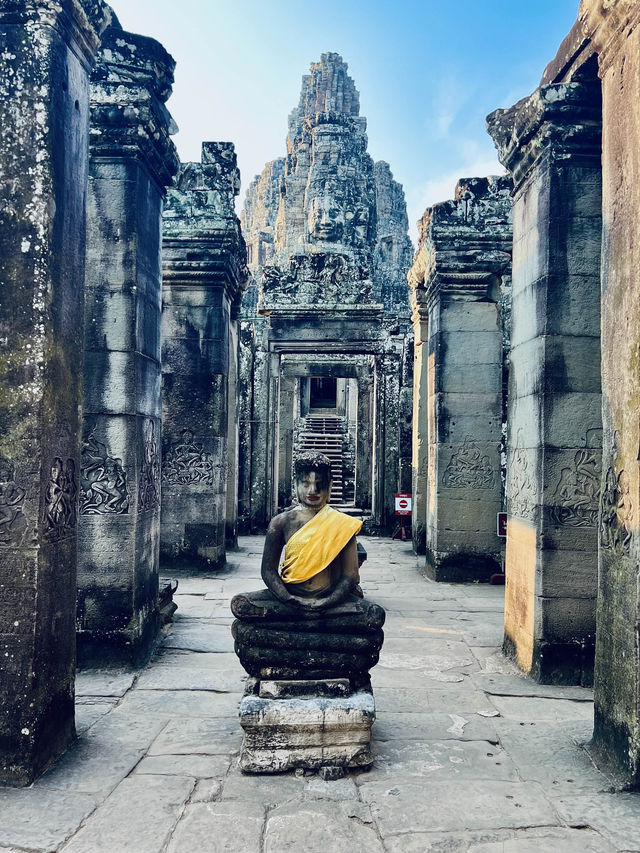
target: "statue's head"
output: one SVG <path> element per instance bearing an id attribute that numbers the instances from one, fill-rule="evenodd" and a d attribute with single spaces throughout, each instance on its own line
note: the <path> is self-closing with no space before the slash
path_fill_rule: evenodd
<path id="1" fill-rule="evenodd" d="M 331 486 L 331 461 L 326 455 L 316 452 L 306 452 L 299 455 L 294 462 L 294 472 L 297 496 L 301 506 L 318 510 L 324 507 L 329 501 Z"/>

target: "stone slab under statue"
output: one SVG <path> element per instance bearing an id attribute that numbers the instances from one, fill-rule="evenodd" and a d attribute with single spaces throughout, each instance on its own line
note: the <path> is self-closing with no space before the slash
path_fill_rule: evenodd
<path id="1" fill-rule="evenodd" d="M 275 517 L 267 528 L 261 573 L 267 589 L 236 595 L 230 605 L 235 618 L 232 628 L 237 656 L 250 677 L 240 705 L 240 721 L 245 733 L 240 758 L 241 769 L 248 773 L 275 773 L 297 768 L 363 768 L 371 765 L 370 736 L 376 713 L 369 672 L 378 661 L 383 639 L 384 609 L 364 599 L 359 586 L 359 562 L 356 537 L 362 522 L 329 507 L 331 463 L 322 453 L 304 453 L 297 458 L 294 466 L 298 504 Z"/>

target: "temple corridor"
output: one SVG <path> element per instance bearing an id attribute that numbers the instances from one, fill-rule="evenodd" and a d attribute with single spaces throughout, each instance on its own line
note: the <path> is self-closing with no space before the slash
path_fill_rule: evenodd
<path id="1" fill-rule="evenodd" d="M 176 853 L 195 850 L 305 851 L 468 851 L 482 852 L 550 850 L 603 852 L 629 850 L 629 839 L 640 838 L 640 819 L 632 795 L 609 793 L 613 781 L 596 770 L 584 745 L 592 735 L 592 692 L 586 688 L 542 686 L 524 677 L 499 651 L 503 632 L 503 586 L 438 584 L 421 576 L 409 543 L 361 537 L 369 556 L 361 571 L 365 595 L 386 608 L 385 643 L 372 675 L 378 714 L 373 730 L 374 768 L 330 782 L 315 775 L 242 776 L 236 765 L 242 732 L 236 715 L 245 675 L 233 651 L 229 602 L 234 593 L 260 587 L 261 536 L 243 537 L 221 572 L 178 573 L 177 612 L 150 664 L 140 671 L 80 671 L 77 682 L 78 742 L 29 789 L 0 789 L 0 849 L 105 853 L 126 849 L 141 853 Z"/>

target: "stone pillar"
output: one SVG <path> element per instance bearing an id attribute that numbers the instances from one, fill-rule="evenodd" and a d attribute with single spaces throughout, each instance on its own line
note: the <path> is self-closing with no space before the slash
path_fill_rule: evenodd
<path id="1" fill-rule="evenodd" d="M 380 420 L 383 431 L 381 442 L 383 455 L 380 473 L 384 480 L 381 492 L 380 523 L 382 530 L 392 534 L 395 523 L 395 494 L 399 491 L 400 477 L 400 428 L 401 406 L 401 339 L 391 338 L 384 343 L 386 351 L 382 362 L 383 372 L 381 379 L 383 390 L 383 409 Z"/>
<path id="2" fill-rule="evenodd" d="M 3 138 L 0 166 L 3 185 L 0 206 L 0 246 L 2 289 L 0 308 L 0 599 L 3 605 L 0 626 L 0 784 L 26 785 L 56 759 L 74 738 L 75 607 L 82 344 L 82 314 L 85 259 L 85 212 L 88 152 L 89 71 L 110 13 L 101 0 L 57 2 L 5 0 L 0 9 L 0 122 Z"/>
<path id="3" fill-rule="evenodd" d="M 278 470 L 279 474 L 278 497 L 278 507 L 284 508 L 292 504 L 292 475 L 294 432 L 294 409 L 295 389 L 298 381 L 296 377 L 290 376 L 282 376 L 280 383 L 279 416 L 279 459 Z"/>
<path id="4" fill-rule="evenodd" d="M 600 332 L 600 300 L 601 178 L 600 173 L 601 107 L 599 82 L 576 82 L 547 84 L 510 110 L 498 110 L 488 118 L 489 130 L 498 148 L 500 159 L 514 176 L 514 241 L 511 344 L 509 391 L 507 495 L 508 527 L 506 562 L 505 650 L 512 653 L 523 670 L 541 682 L 588 684 L 592 677 L 595 630 L 598 501 L 601 463 Z"/>
<path id="5" fill-rule="evenodd" d="M 239 472 L 239 422 L 240 406 L 238 368 L 239 364 L 239 334 L 238 309 L 231 314 L 229 349 L 228 404 L 227 447 L 226 470 L 226 503 L 225 526 L 225 540 L 227 549 L 237 548 L 238 524 Z"/>
<path id="6" fill-rule="evenodd" d="M 369 510 L 372 508 L 372 474 L 373 452 L 373 385 L 372 366 L 357 369 L 357 408 L 356 441 L 355 503 L 356 507 Z"/>
<path id="7" fill-rule="evenodd" d="M 501 543 L 496 534 L 496 517 L 502 506 L 502 488 L 500 472 L 500 446 L 502 427 L 502 339 L 498 306 L 501 278 L 510 265 L 511 241 L 510 204 L 510 181 L 506 177 L 461 180 L 456 189 L 456 200 L 438 204 L 426 212 L 422 220 L 419 247 L 409 279 L 413 292 L 415 326 L 420 335 L 424 334 L 424 314 L 428 315 L 428 345 L 427 365 L 419 379 L 426 387 L 426 394 L 419 396 L 415 427 L 420 456 L 414 465 L 424 464 L 423 436 L 426 428 L 428 446 L 427 493 L 425 540 L 428 574 L 438 581 L 485 581 L 501 567 Z"/>
<path id="8" fill-rule="evenodd" d="M 427 404 L 428 358 L 428 313 L 415 295 L 415 290 L 419 285 L 413 281 L 415 266 L 410 273 L 412 277 L 410 283 L 412 294 L 412 319 L 414 331 L 413 404 L 412 431 L 412 539 L 415 553 L 421 555 L 426 554 L 427 479 L 428 451 L 428 435 L 426 418 Z"/>
<path id="9" fill-rule="evenodd" d="M 640 96 L 640 8 L 636 2 L 582 2 L 579 14 L 598 54 L 603 99 L 602 202 L 603 221 L 602 296 L 603 492 L 601 506 L 595 685 L 595 721 L 594 742 L 602 760 L 620 770 L 629 786 L 640 787 L 640 664 L 638 658 L 640 614 L 640 588 L 638 584 L 638 566 L 640 559 L 640 474 L 639 467 L 640 427 L 638 397 L 640 389 L 640 366 L 638 355 L 640 312 L 640 224 L 637 214 L 640 189 L 637 179 L 640 168 L 640 118 L 637 107 Z"/>
<path id="10" fill-rule="evenodd" d="M 106 31 L 91 82 L 90 168 L 87 219 L 83 444 L 81 457 L 78 583 L 78 656 L 80 664 L 102 663 L 109 658 L 138 666 L 150 653 L 160 624 L 157 604 L 160 518 L 160 462 L 161 400 L 160 393 L 161 247 L 160 238 L 163 197 L 178 166 L 177 154 L 169 136 L 173 129 L 164 104 L 172 89 L 174 61 L 157 41 L 112 26 Z"/>
<path id="11" fill-rule="evenodd" d="M 235 410 L 237 386 L 230 374 L 229 353 L 242 287 L 247 280 L 245 247 L 233 205 L 241 184 L 232 143 L 206 142 L 202 148 L 202 162 L 182 164 L 176 184 L 168 193 L 163 226 L 162 399 L 162 495 L 161 560 L 164 565 L 220 566 L 225 560 L 227 464 L 227 441 L 229 425 L 229 396 Z"/>

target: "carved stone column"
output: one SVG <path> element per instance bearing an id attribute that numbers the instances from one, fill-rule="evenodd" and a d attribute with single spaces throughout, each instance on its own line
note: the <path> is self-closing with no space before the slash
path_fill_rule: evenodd
<path id="1" fill-rule="evenodd" d="M 428 312 L 421 300 L 425 296 L 418 291 L 424 279 L 424 271 L 420 266 L 424 256 L 417 256 L 409 275 L 412 306 L 412 320 L 414 332 L 413 401 L 412 432 L 412 533 L 413 547 L 416 554 L 421 555 L 426 554 L 427 484 L 428 446 L 428 433 L 426 420 L 428 385 Z"/>
<path id="2" fill-rule="evenodd" d="M 165 564 L 216 566 L 224 564 L 227 498 L 227 442 L 230 406 L 235 409 L 237 389 L 230 363 L 231 328 L 235 327 L 241 290 L 247 278 L 245 247 L 233 205 L 241 184 L 232 143 L 206 142 L 202 148 L 202 162 L 182 164 L 175 187 L 169 191 L 164 214 L 163 239 L 163 322 L 162 358 L 163 392 L 161 561 Z"/>
<path id="3" fill-rule="evenodd" d="M 640 387 L 640 366 L 638 355 L 640 312 L 640 222 L 638 218 L 640 154 L 640 117 L 637 106 L 640 98 L 640 8 L 636 2 L 606 2 L 591 0 L 580 5 L 580 16 L 598 54 L 603 99 L 602 202 L 603 220 L 602 305 L 603 487 L 601 510 L 595 675 L 595 722 L 594 741 L 602 760 L 615 766 L 630 786 L 640 786 L 640 666 L 638 655 L 640 616 L 640 588 L 637 583 L 640 558 L 640 472 L 639 468 L 640 428 L 638 398 Z"/>
<path id="4" fill-rule="evenodd" d="M 177 154 L 169 136 L 173 128 L 164 104 L 172 89 L 174 61 L 157 41 L 112 26 L 106 32 L 91 83 L 90 177 L 87 216 L 88 239 L 85 318 L 84 427 L 80 479 L 79 565 L 78 580 L 78 653 L 80 663 L 102 662 L 109 657 L 138 665 L 149 653 L 159 627 L 157 603 L 160 512 L 160 328 L 161 288 L 160 228 L 164 193 L 178 167 Z"/>
<path id="5" fill-rule="evenodd" d="M 595 634 L 595 605 L 597 562 L 597 524 L 601 458 L 600 369 L 600 295 L 599 272 L 601 227 L 600 128 L 600 87 L 597 80 L 545 85 L 510 110 L 498 110 L 487 118 L 502 163 L 511 171 L 515 182 L 512 320 L 509 394 L 507 495 L 509 512 L 506 561 L 505 645 L 523 670 L 541 682 L 588 684 L 591 680 Z"/>
<path id="6" fill-rule="evenodd" d="M 439 204 L 428 210 L 422 219 L 419 248 L 409 280 L 413 290 L 414 314 L 420 335 L 425 309 L 428 316 L 428 364 L 426 368 L 426 395 L 421 396 L 414 429 L 421 444 L 426 430 L 428 445 L 426 528 L 427 573 L 436 580 L 458 581 L 487 580 L 492 573 L 500 570 L 501 544 L 496 534 L 496 515 L 501 509 L 500 447 L 502 426 L 502 341 L 498 306 L 502 276 L 509 273 L 511 257 L 510 180 L 503 178 L 483 178 L 458 182 L 455 200 Z M 424 463 L 424 450 L 416 461 L 416 467 Z"/>
<path id="7" fill-rule="evenodd" d="M 85 210 L 88 150 L 89 73 L 101 34 L 110 17 L 102 0 L 57 2 L 4 0 L 0 8 L 0 125 L 2 129 L 0 225 L 1 288 L 0 299 L 0 668 L 0 784 L 25 785 L 58 757 L 74 738 L 75 609 L 82 344 L 82 315 L 85 257 Z"/>

